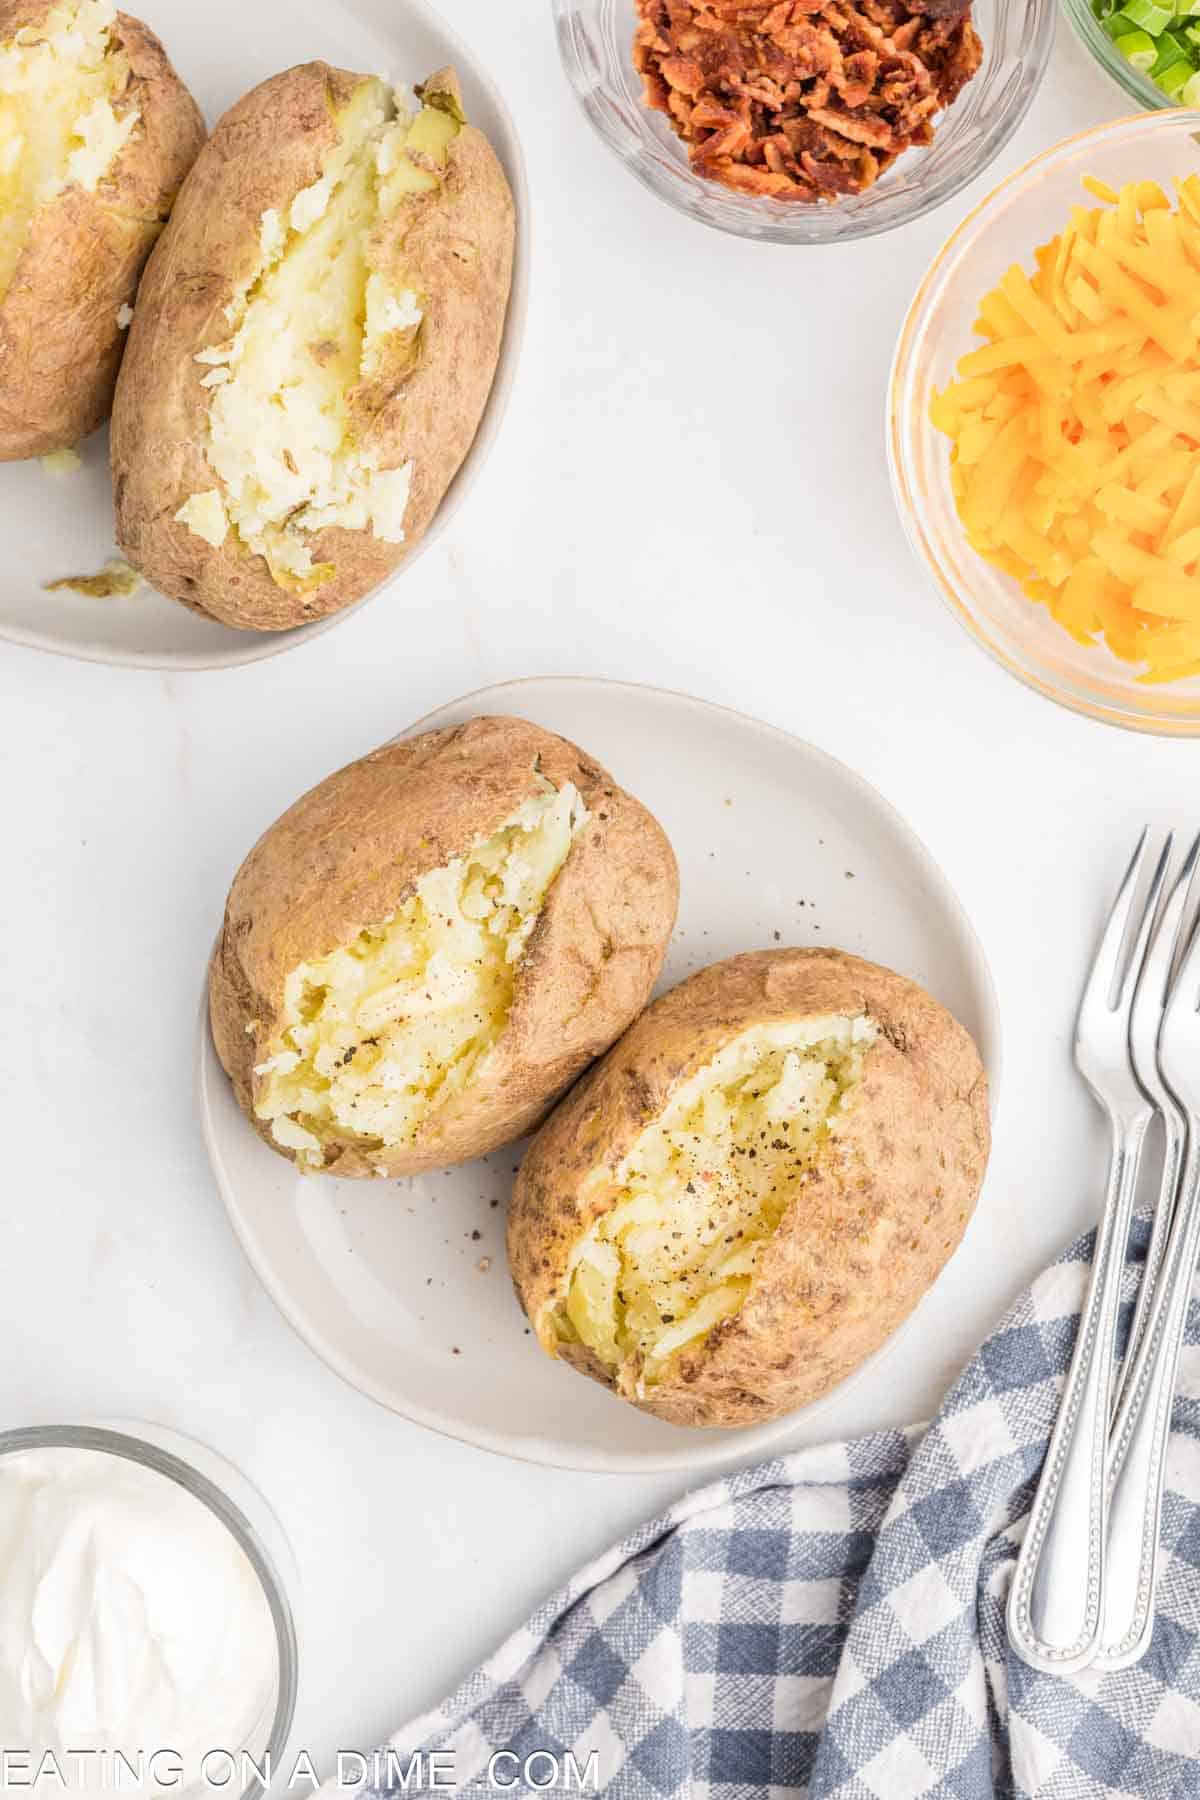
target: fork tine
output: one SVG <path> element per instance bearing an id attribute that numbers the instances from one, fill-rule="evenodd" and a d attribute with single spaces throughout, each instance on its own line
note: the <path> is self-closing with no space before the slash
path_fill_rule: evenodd
<path id="1" fill-rule="evenodd" d="M 1189 942 L 1184 950 L 1172 983 L 1167 1003 L 1168 1012 L 1177 1004 L 1185 1007 L 1191 1005 L 1192 1010 L 1200 1010 L 1200 921 L 1193 928 Z M 1187 908 L 1186 903 L 1197 884 L 1196 865 L 1200 851 L 1200 837 L 1188 857 L 1192 867 L 1188 884 L 1188 891 L 1180 907 L 1179 933 L 1182 934 Z"/>
<path id="2" fill-rule="evenodd" d="M 1147 894 L 1141 919 L 1129 959 L 1127 980 L 1139 983 L 1146 963 L 1148 949 L 1154 935 L 1161 897 L 1165 885 L 1174 839 L 1173 833 L 1168 832 Z"/>
<path id="3" fill-rule="evenodd" d="M 1184 928 L 1192 882 L 1200 857 L 1200 833 L 1193 842 L 1164 906 L 1160 920 L 1143 967 L 1142 981 L 1161 1009 L 1166 1007 L 1172 984 L 1172 976 L 1184 939 Z"/>
<path id="4" fill-rule="evenodd" d="M 1119 1003 L 1124 985 L 1122 952 L 1126 942 L 1149 837 L 1149 827 L 1144 827 L 1111 911 L 1084 989 L 1081 1010 L 1101 1008 L 1111 1013 Z"/>

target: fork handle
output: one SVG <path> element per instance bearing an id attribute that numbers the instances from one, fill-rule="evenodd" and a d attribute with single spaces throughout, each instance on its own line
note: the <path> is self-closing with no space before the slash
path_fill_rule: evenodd
<path id="1" fill-rule="evenodd" d="M 1112 1152 L 1105 1205 L 1098 1228 L 1090 1278 L 1072 1360 L 1013 1579 L 1008 1608 L 1008 1634 L 1014 1650 L 1028 1665 L 1043 1671 L 1066 1674 L 1090 1661 L 1101 1631 L 1107 1513 L 1106 1456 L 1117 1317 L 1141 1149 L 1148 1120 L 1142 1115 L 1124 1121 L 1114 1115 Z"/>
<path id="2" fill-rule="evenodd" d="M 1160 1293 L 1159 1280 L 1167 1252 L 1182 1180 L 1187 1132 L 1183 1115 L 1172 1108 L 1168 1110 L 1159 1100 L 1164 1132 L 1164 1149 L 1161 1181 L 1123 1365 L 1116 1384 L 1113 1400 L 1113 1429 L 1110 1433 L 1110 1447 L 1117 1439 L 1116 1420 L 1130 1387 L 1142 1342 L 1146 1334 L 1151 1310 Z M 1110 1448 L 1109 1471 L 1110 1497 L 1113 1474 L 1112 1457 Z"/>
<path id="3" fill-rule="evenodd" d="M 1129 1375 L 1115 1421 L 1108 1470 L 1109 1504 L 1108 1569 L 1101 1648 L 1095 1662 L 1105 1668 L 1121 1668 L 1137 1662 L 1147 1649 L 1153 1632 L 1162 1498 L 1173 1399 L 1200 1241 L 1200 1146 L 1193 1131 L 1179 1203 L 1167 1251 L 1161 1285 L 1147 1317 L 1146 1330 Z"/>

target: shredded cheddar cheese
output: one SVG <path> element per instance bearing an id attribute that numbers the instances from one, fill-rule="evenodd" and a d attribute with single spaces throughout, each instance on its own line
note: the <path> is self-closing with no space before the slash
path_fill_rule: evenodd
<path id="1" fill-rule="evenodd" d="M 1200 674 L 1200 177 L 1179 180 L 1177 205 L 1153 182 L 1132 182 L 1116 191 L 1094 180 L 1083 185 L 1102 205 L 1073 208 L 1065 231 L 1037 251 L 1033 277 L 1014 264 L 981 303 L 976 329 L 985 343 L 959 360 L 956 380 L 932 399 L 930 418 L 952 440 L 951 479 L 959 515 L 975 551 L 1012 578 L 1080 642 L 1103 640 L 1118 658 L 1140 666 L 1139 681 L 1166 682 Z"/>

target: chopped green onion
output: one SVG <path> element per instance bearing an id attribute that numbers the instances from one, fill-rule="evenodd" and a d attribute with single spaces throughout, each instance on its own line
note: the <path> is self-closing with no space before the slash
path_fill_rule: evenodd
<path id="1" fill-rule="evenodd" d="M 1138 71 L 1148 75 L 1157 58 L 1157 47 L 1153 39 L 1143 30 L 1136 29 L 1117 40 L 1117 46 L 1122 56 Z"/>
<path id="2" fill-rule="evenodd" d="M 1160 72 L 1152 69 L 1151 76 L 1164 94 L 1171 98 L 1178 96 L 1188 82 L 1196 72 L 1192 64 L 1186 61 L 1180 61 Z"/>
<path id="3" fill-rule="evenodd" d="M 1156 4 L 1156 0 L 1128 0 L 1120 9 L 1124 17 L 1153 37 L 1159 36 L 1170 24 L 1174 15 L 1172 9 Z"/>
<path id="4" fill-rule="evenodd" d="M 1156 59 L 1150 71 L 1152 80 L 1161 83 L 1163 77 L 1179 67 L 1193 73 L 1195 66 L 1194 59 L 1189 48 L 1167 31 L 1158 40 Z M 1166 91 L 1175 92 L 1183 85 L 1182 79 L 1176 87 Z"/>
<path id="5" fill-rule="evenodd" d="M 1091 9 L 1102 31 L 1113 41 L 1132 68 L 1153 80 L 1167 99 L 1175 103 L 1200 108 L 1200 0 L 1173 0 L 1172 8 L 1153 0 L 1091 0 Z"/>

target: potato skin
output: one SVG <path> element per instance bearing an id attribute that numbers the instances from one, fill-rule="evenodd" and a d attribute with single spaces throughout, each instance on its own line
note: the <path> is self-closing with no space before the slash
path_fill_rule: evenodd
<path id="1" fill-rule="evenodd" d="M 391 262 L 428 295 L 416 366 L 381 372 L 363 392 L 362 444 L 378 449 L 381 469 L 415 463 L 403 544 L 386 543 L 369 533 L 333 528 L 310 537 L 314 561 L 335 563 L 337 575 L 312 593 L 296 593 L 276 584 L 264 559 L 241 544 L 232 530 L 221 548 L 212 547 L 173 516 L 191 495 L 221 486 L 201 447 L 212 392 L 201 385 L 206 372 L 194 355 L 230 336 L 224 309 L 257 269 L 263 212 L 286 212 L 297 192 L 319 179 L 323 158 L 338 140 L 333 116 L 368 78 L 317 61 L 290 69 L 253 89 L 221 118 L 194 168 L 146 272 L 114 407 L 112 450 L 118 541 L 123 553 L 157 589 L 231 628 L 286 630 L 345 608 L 385 581 L 420 542 L 474 440 L 498 364 L 512 276 L 515 208 L 503 170 L 484 134 L 467 124 L 452 142 L 439 193 L 397 206 L 377 240 L 384 269 Z M 453 69 L 431 76 L 425 88 L 460 97 Z"/>
<path id="2" fill-rule="evenodd" d="M 990 1144 L 986 1077 L 972 1039 L 951 1015 L 917 985 L 892 971 L 834 949 L 780 949 L 742 955 L 702 970 L 657 1000 L 556 1109 L 529 1148 L 519 1171 L 508 1222 L 508 1257 L 517 1294 L 543 1347 L 651 1414 L 681 1425 L 734 1427 L 760 1422 L 802 1406 L 838 1383 L 875 1351 L 918 1303 L 961 1239 L 982 1185 Z M 866 1055 L 862 1084 L 842 1127 L 821 1154 L 764 1251 L 740 1313 L 715 1327 L 697 1348 L 680 1352 L 664 1378 L 639 1399 L 634 1369 L 622 1368 L 619 1383 L 585 1345 L 558 1342 L 549 1319 L 580 1234 L 615 1202 L 615 1191 L 583 1208 L 577 1199 L 585 1177 L 598 1166 L 617 1167 L 645 1125 L 660 1114 L 676 1087 L 712 1059 L 728 1040 L 754 1024 L 866 1011 L 881 1033 Z"/>
<path id="3" fill-rule="evenodd" d="M 108 417 L 128 333 L 116 323 L 121 306 L 134 303 L 141 273 L 186 174 L 203 145 L 206 130 L 199 109 L 174 70 L 158 38 L 140 20 L 118 12 L 113 28 L 127 56 L 131 74 L 120 97 L 138 107 L 141 122 L 94 194 L 72 186 L 35 215 L 26 244 L 0 306 L 0 462 L 34 457 L 80 442 Z M 0 43 L 22 29 L 41 26 L 57 0 L 0 0 Z"/>
<path id="4" fill-rule="evenodd" d="M 482 717 L 385 746 L 320 783 L 260 838 L 233 882 L 210 975 L 210 1014 L 214 1043 L 242 1108 L 271 1148 L 293 1160 L 252 1112 L 258 1083 L 253 1071 L 276 1032 L 286 975 L 299 962 L 327 954 L 391 912 L 412 893 L 418 880 L 493 832 L 529 793 L 534 765 L 557 786 L 574 782 L 591 816 L 553 883 L 519 965 L 508 1023 L 491 1056 L 488 1074 L 427 1120 L 406 1150 L 368 1155 L 351 1144 L 329 1154 L 324 1172 L 341 1177 L 408 1174 L 477 1157 L 532 1130 L 579 1072 L 608 1047 L 644 1005 L 660 970 L 677 912 L 678 872 L 671 846 L 657 821 L 595 762 L 567 741 L 517 717 Z"/>

